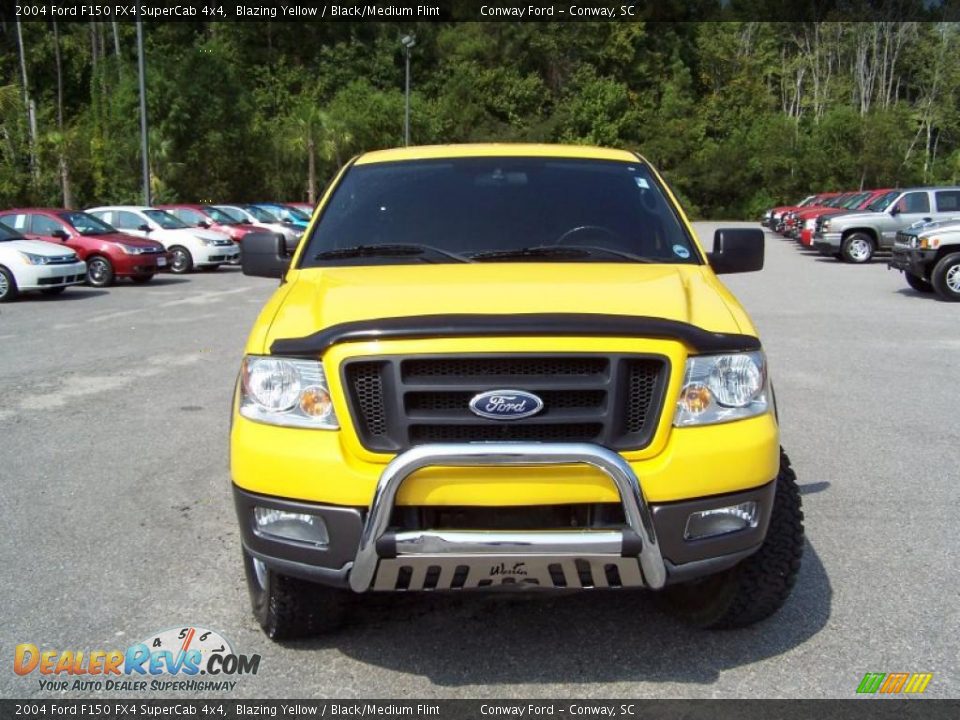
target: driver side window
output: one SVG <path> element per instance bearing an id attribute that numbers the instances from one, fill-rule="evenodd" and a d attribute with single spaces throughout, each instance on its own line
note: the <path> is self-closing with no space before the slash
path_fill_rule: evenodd
<path id="1" fill-rule="evenodd" d="M 898 204 L 898 208 L 901 213 L 918 213 L 929 212 L 930 208 L 929 197 L 926 192 L 913 192 L 905 194 Z"/>
<path id="2" fill-rule="evenodd" d="M 31 232 L 36 235 L 51 236 L 54 232 L 64 229 L 60 223 L 52 219 L 42 215 L 33 215 L 31 222 Z"/>
<path id="3" fill-rule="evenodd" d="M 142 225 L 147 223 L 137 215 L 128 211 L 120 211 L 115 213 L 113 225 L 119 229 L 136 230 Z"/>

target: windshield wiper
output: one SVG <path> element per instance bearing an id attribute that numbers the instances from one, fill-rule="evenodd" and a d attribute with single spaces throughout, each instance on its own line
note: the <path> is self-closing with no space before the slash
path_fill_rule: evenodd
<path id="1" fill-rule="evenodd" d="M 313 256 L 316 260 L 362 257 L 419 256 L 429 253 L 440 255 L 459 262 L 472 262 L 469 258 L 436 247 L 414 244 L 382 244 L 378 245 L 360 245 L 323 251 Z"/>
<path id="2" fill-rule="evenodd" d="M 597 254 L 605 254 L 635 262 L 647 263 L 654 262 L 653 260 L 629 253 L 600 247 L 568 245 L 570 246 L 538 246 L 507 250 L 486 251 L 474 254 L 470 257 L 475 260 L 488 261 L 535 259 L 579 259 L 591 257 Z"/>

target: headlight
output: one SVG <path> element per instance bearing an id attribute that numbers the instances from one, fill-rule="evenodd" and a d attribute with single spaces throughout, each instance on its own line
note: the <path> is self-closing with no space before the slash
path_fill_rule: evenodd
<path id="1" fill-rule="evenodd" d="M 674 425 L 678 427 L 726 422 L 752 417 L 765 413 L 769 406 L 769 391 L 765 355 L 760 351 L 725 355 L 691 357 L 687 360 L 684 383 L 677 403 Z"/>
<path id="2" fill-rule="evenodd" d="M 815 229 L 816 223 L 816 219 L 807 219 L 805 222 L 805 228 L 811 230 Z"/>
<path id="3" fill-rule="evenodd" d="M 822 224 L 822 228 L 823 230 L 827 230 L 829 229 L 831 225 L 831 221 L 829 220 L 825 220 Z"/>
<path id="4" fill-rule="evenodd" d="M 142 254 L 146 252 L 146 248 L 135 246 L 127 245 L 122 243 L 118 243 L 119 247 L 125 254 L 136 255 Z"/>
<path id="5" fill-rule="evenodd" d="M 29 264 L 34 265 L 45 265 L 50 262 L 50 258 L 46 256 L 20 251 L 18 251 L 20 256 Z"/>
<path id="6" fill-rule="evenodd" d="M 934 249 L 939 248 L 941 242 L 940 238 L 936 237 L 923 237 L 919 239 L 919 247 L 923 249 Z"/>
<path id="7" fill-rule="evenodd" d="M 217 241 L 206 238 L 201 237 L 197 239 L 199 239 L 203 245 L 208 246 L 213 246 L 217 244 Z"/>
<path id="8" fill-rule="evenodd" d="M 266 356 L 246 356 L 243 362 L 241 372 L 240 414 L 249 419 L 270 424 L 295 427 L 322 429 L 339 429 L 322 365 L 318 361 L 281 358 Z"/>

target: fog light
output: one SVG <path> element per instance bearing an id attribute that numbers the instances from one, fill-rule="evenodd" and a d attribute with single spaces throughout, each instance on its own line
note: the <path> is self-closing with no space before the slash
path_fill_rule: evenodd
<path id="1" fill-rule="evenodd" d="M 263 537 L 303 543 L 318 546 L 327 546 L 329 542 L 329 537 L 326 525 L 322 518 L 314 515 L 289 512 L 272 508 L 255 507 L 254 511 L 255 527 L 256 534 Z"/>
<path id="2" fill-rule="evenodd" d="M 757 502 L 751 501 L 735 505 L 692 513 L 689 517 L 685 528 L 684 537 L 688 540 L 716 536 L 749 528 L 755 528 L 759 520 L 759 507 Z"/>

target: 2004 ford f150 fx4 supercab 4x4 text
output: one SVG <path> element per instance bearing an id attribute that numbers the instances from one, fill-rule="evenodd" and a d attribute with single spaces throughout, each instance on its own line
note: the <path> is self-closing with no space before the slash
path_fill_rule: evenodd
<path id="1" fill-rule="evenodd" d="M 292 259 L 275 238 L 250 236 L 242 256 L 245 273 L 282 279 L 250 334 L 235 394 L 231 430 L 231 466 L 247 579 L 255 615 L 269 637 L 296 637 L 332 628 L 349 609 L 354 593 L 486 589 L 646 588 L 660 592 L 670 608 L 702 627 L 735 627 L 762 620 L 784 604 L 798 572 L 804 539 L 796 476 L 780 448 L 773 390 L 755 327 L 715 273 L 760 270 L 764 261 L 761 229 L 717 230 L 712 253 L 705 253 L 676 200 L 654 169 L 640 156 L 622 150 L 542 145 L 463 145 L 369 152 L 351 161 L 334 179 Z"/>

